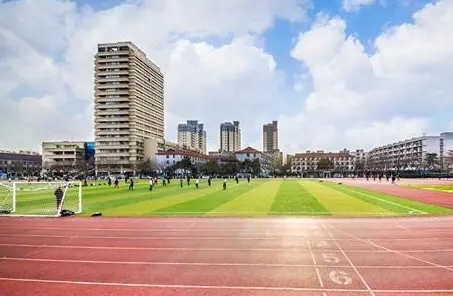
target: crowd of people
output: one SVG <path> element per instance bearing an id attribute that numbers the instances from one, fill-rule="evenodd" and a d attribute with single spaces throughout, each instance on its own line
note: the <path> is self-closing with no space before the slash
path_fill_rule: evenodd
<path id="1" fill-rule="evenodd" d="M 160 181 L 162 183 L 162 187 L 167 187 L 167 184 L 170 184 L 172 178 L 168 177 L 164 177 L 160 179 L 157 177 L 150 177 L 148 183 L 149 181 L 149 191 L 153 191 Z M 113 177 L 113 178 L 109 176 L 107 179 L 107 183 L 109 187 L 113 185 L 114 188 L 119 188 L 119 177 Z M 186 182 L 187 186 L 190 186 L 192 177 L 189 175 L 185 176 L 187 177 L 179 176 L 179 184 L 182 189 L 184 186 L 184 179 Z M 128 190 L 134 190 L 135 183 L 134 178 L 125 177 L 125 183 L 129 185 Z M 195 188 L 200 188 L 200 177 L 195 177 Z M 223 190 L 227 190 L 227 178 L 224 178 L 222 185 Z M 208 187 L 212 187 L 212 176 L 208 176 L 207 179 Z M 235 175 L 234 179 L 237 185 L 239 183 L 239 177 Z M 249 175 L 246 179 L 248 184 L 250 184 L 251 178 Z"/>

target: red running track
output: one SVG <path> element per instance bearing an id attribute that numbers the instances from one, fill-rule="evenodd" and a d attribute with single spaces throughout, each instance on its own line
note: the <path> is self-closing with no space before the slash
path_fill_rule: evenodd
<path id="1" fill-rule="evenodd" d="M 362 179 L 335 179 L 338 181 L 350 185 L 380 192 L 387 194 L 404 198 L 432 204 L 453 209 L 453 193 L 417 188 L 413 188 L 400 186 L 398 182 L 395 186 L 384 179 L 380 182 L 371 180 L 365 181 Z M 451 180 L 445 181 L 447 180 L 426 180 L 414 179 L 412 183 L 429 184 L 453 184 Z M 409 183 L 407 180 L 400 183 L 405 184 Z"/>
<path id="2" fill-rule="evenodd" d="M 361 218 L 354 219 L 312 218 L 88 218 L 75 217 L 55 219 L 49 218 L 24 218 L 2 217 L 0 221 L 0 295 L 215 295 L 314 295 L 318 296 L 389 295 L 453 295 L 453 217 Z"/>

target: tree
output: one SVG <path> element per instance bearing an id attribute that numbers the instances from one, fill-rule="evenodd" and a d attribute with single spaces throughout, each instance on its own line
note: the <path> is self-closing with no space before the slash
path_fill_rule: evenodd
<path id="1" fill-rule="evenodd" d="M 445 169 L 450 171 L 451 170 L 453 169 L 453 150 L 449 150 L 447 153 L 446 157 L 444 159 L 444 165 Z"/>
<path id="2" fill-rule="evenodd" d="M 251 161 L 250 166 L 251 171 L 255 174 L 257 174 L 261 173 L 261 164 L 259 159 L 257 158 L 256 158 Z"/>
<path id="3" fill-rule="evenodd" d="M 317 170 L 324 171 L 329 171 L 335 168 L 334 162 L 326 158 L 321 158 L 317 163 Z"/>
<path id="4" fill-rule="evenodd" d="M 427 153 L 426 156 L 426 167 L 430 170 L 434 169 L 437 164 L 438 164 L 438 160 L 437 155 L 436 153 Z"/>
<path id="5" fill-rule="evenodd" d="M 354 167 L 356 172 L 363 172 L 365 169 L 365 163 L 361 161 L 356 161 Z"/>
<path id="6" fill-rule="evenodd" d="M 137 168 L 139 173 L 141 174 L 148 175 L 152 174 L 155 170 L 155 166 L 154 165 L 149 158 L 148 159 L 140 163 L 139 164 Z"/>
<path id="7" fill-rule="evenodd" d="M 210 174 L 215 174 L 219 173 L 220 169 L 220 167 L 217 161 L 215 160 L 209 160 L 204 166 L 204 171 Z"/>

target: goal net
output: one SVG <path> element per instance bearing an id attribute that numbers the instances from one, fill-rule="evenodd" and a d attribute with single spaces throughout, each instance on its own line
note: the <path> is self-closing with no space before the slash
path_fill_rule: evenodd
<path id="1" fill-rule="evenodd" d="M 77 213 L 82 213 L 82 183 L 78 181 L 60 182 L 56 180 L 51 182 L 6 182 L 0 183 L 0 214 L 7 215 L 30 216 L 61 216 L 62 210 L 68 210 Z"/>

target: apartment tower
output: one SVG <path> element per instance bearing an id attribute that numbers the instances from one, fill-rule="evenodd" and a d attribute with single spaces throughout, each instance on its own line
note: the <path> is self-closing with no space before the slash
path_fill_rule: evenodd
<path id="1" fill-rule="evenodd" d="M 96 152 L 96 168 L 99 173 L 118 173 L 133 172 L 138 164 L 143 161 L 144 153 L 144 140 L 152 138 L 164 138 L 164 78 L 160 68 L 147 58 L 146 54 L 131 42 L 113 43 L 99 44 L 95 58 L 95 130 Z"/>
<path id="2" fill-rule="evenodd" d="M 231 122 L 225 122 L 220 125 L 220 152 L 233 152 L 241 150 L 241 130 L 239 126 L 239 121 L 235 121 Z"/>
<path id="3" fill-rule="evenodd" d="M 263 152 L 273 152 L 279 149 L 278 146 L 278 122 L 276 121 L 272 121 L 272 123 L 270 123 L 263 125 Z"/>
<path id="4" fill-rule="evenodd" d="M 188 120 L 187 123 L 178 125 L 178 145 L 185 148 L 196 151 L 206 154 L 206 132 L 203 124 L 199 124 L 197 120 Z"/>

